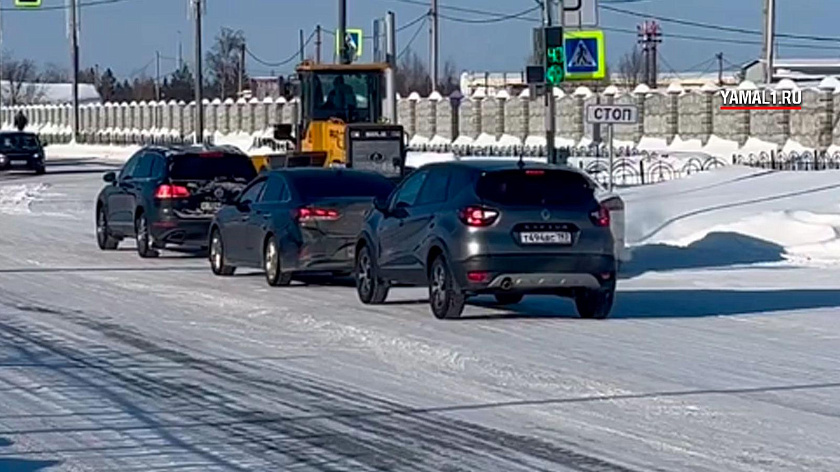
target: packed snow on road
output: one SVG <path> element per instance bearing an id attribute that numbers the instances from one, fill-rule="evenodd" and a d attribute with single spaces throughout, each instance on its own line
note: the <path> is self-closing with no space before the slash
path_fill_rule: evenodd
<path id="1" fill-rule="evenodd" d="M 270 289 L 258 272 L 243 271 L 230 279 L 212 276 L 207 259 L 170 251 L 155 260 L 139 259 L 130 241 L 111 253 L 96 248 L 93 205 L 105 171 L 119 168 L 112 160 L 69 159 L 51 164 L 46 175 L 8 174 L 0 175 L 0 470 L 112 471 L 147 470 L 491 471 L 588 471 L 831 472 L 840 470 L 840 322 L 840 172 L 777 172 L 731 166 L 660 184 L 625 189 L 627 236 L 633 259 L 622 268 L 613 316 L 605 321 L 579 320 L 571 303 L 561 298 L 535 296 L 512 308 L 500 308 L 480 296 L 471 303 L 460 321 L 439 321 L 430 316 L 425 289 L 395 289 L 385 306 L 361 306 L 351 282 L 318 282 Z"/>

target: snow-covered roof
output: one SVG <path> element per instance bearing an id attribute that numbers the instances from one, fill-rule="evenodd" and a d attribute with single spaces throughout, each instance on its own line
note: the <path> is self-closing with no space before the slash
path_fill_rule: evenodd
<path id="1" fill-rule="evenodd" d="M 72 91 L 72 84 L 68 83 L 22 83 L 20 89 L 22 94 L 31 96 L 35 103 L 46 104 L 54 104 L 71 103 L 73 98 Z M 101 97 L 93 84 L 79 84 L 79 99 L 80 103 L 96 103 L 101 102 Z M 3 97 L 4 102 L 8 103 L 9 100 L 10 86 L 8 81 L 2 81 Z"/>

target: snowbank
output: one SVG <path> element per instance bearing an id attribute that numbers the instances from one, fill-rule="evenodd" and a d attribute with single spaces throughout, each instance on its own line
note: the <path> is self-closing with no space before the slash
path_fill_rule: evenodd
<path id="1" fill-rule="evenodd" d="M 759 251 L 771 262 L 774 258 L 768 255 L 776 252 L 775 260 L 840 263 L 840 171 L 804 172 L 783 172 L 762 170 L 737 166 L 731 166 L 656 185 L 628 189 L 621 191 L 626 203 L 626 241 L 633 250 L 666 246 L 686 249 L 698 245 L 704 247 L 704 258 L 713 257 L 710 251 L 736 262 L 742 259 L 746 252 Z"/>
<path id="2" fill-rule="evenodd" d="M 136 152 L 140 149 L 140 146 L 132 145 L 128 146 L 108 145 L 72 144 L 53 144 L 44 149 L 48 161 L 53 160 L 88 158 L 95 158 L 118 162 L 125 162 Z"/>

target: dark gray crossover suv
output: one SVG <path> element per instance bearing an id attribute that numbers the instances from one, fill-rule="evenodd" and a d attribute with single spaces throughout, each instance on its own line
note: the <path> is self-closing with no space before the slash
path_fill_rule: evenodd
<path id="1" fill-rule="evenodd" d="M 358 296 L 364 304 L 382 304 L 393 284 L 428 285 L 431 309 L 437 318 L 459 318 L 469 295 L 493 294 L 500 304 L 516 304 L 527 294 L 550 294 L 573 298 L 580 317 L 603 319 L 611 312 L 616 284 L 616 259 L 609 209 L 596 198 L 597 185 L 585 173 L 569 167 L 511 161 L 474 160 L 432 164 L 418 169 L 401 183 L 386 200 L 379 199 L 365 223 L 356 246 L 356 279 Z"/>

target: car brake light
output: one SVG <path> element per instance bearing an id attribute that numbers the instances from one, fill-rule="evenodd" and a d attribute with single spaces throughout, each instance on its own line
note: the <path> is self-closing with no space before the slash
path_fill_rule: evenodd
<path id="1" fill-rule="evenodd" d="M 336 210 L 332 209 L 326 209 L 314 207 L 304 207 L 297 210 L 297 218 L 299 222 L 307 221 L 320 220 L 332 221 L 336 220 L 340 217 L 340 213 Z"/>
<path id="2" fill-rule="evenodd" d="M 610 224 L 610 216 L 609 211 L 605 205 L 601 205 L 597 211 L 593 211 L 590 215 L 593 222 L 596 226 L 603 227 L 608 227 Z"/>
<path id="3" fill-rule="evenodd" d="M 472 206 L 462 209 L 459 213 L 459 217 L 464 224 L 474 227 L 484 227 L 492 225 L 496 220 L 499 214 L 499 212 L 495 210 L 476 206 Z"/>
<path id="4" fill-rule="evenodd" d="M 544 175 L 546 171 L 542 170 L 526 170 L 526 175 Z"/>
<path id="5" fill-rule="evenodd" d="M 184 186 L 164 184 L 159 186 L 156 190 L 155 195 L 155 199 L 167 199 L 182 198 L 189 197 L 190 193 L 188 189 Z"/>
<path id="6" fill-rule="evenodd" d="M 199 153 L 199 156 L 206 158 L 220 158 L 224 156 L 224 153 L 220 152 L 203 152 Z"/>

